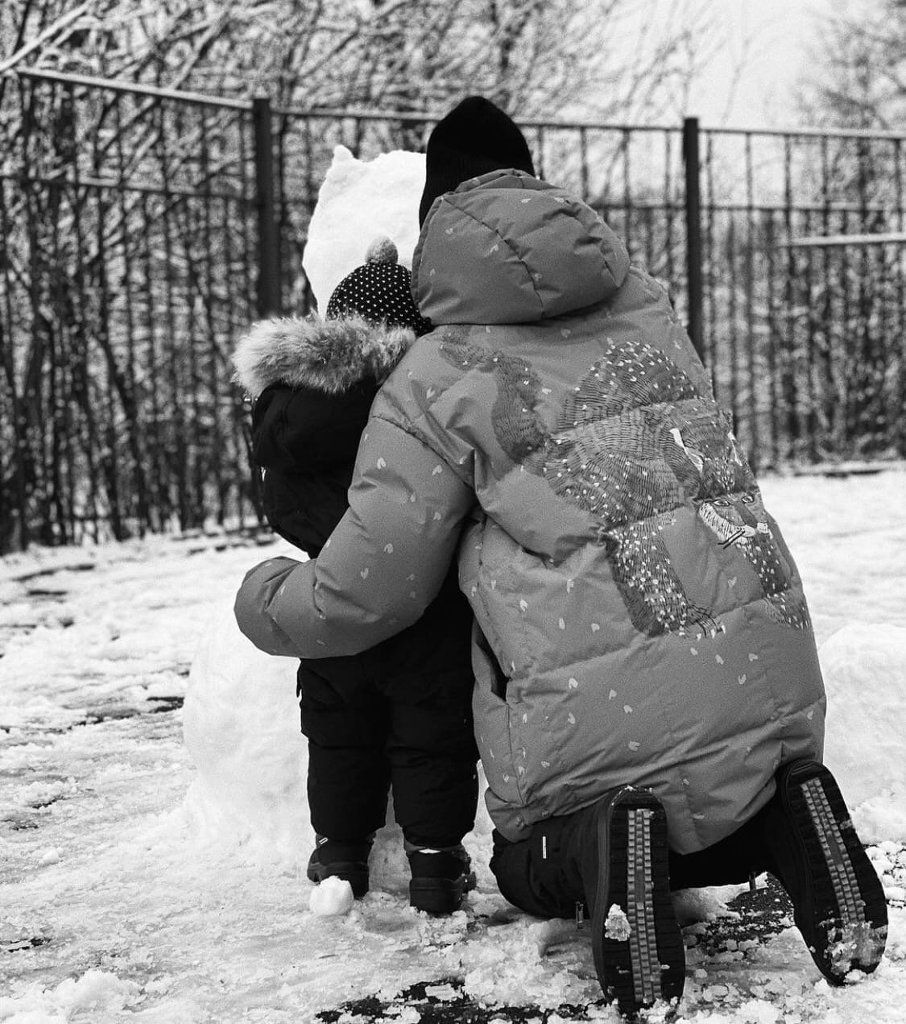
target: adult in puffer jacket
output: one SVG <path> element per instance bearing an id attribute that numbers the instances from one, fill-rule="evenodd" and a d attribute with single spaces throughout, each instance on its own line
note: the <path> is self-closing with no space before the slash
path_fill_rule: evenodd
<path id="1" fill-rule="evenodd" d="M 602 985 L 627 1013 L 682 993 L 683 943 L 670 906 L 669 887 L 737 881 L 769 867 L 787 888 L 818 967 L 836 983 L 852 968 L 870 972 L 880 959 L 886 922 L 880 886 L 856 836 L 833 778 L 821 764 L 825 699 L 808 611 L 796 567 L 664 288 L 631 264 L 623 244 L 584 202 L 523 170 L 500 169 L 437 186 L 432 143 L 482 170 L 502 131 L 486 101 L 470 98 L 439 124 L 429 144 L 424 223 L 413 263 L 413 293 L 435 329 L 414 344 L 377 396 L 358 458 L 348 512 L 315 564 L 276 558 L 249 572 L 236 600 L 239 625 L 262 650 L 311 656 L 345 653 L 373 644 L 417 617 L 435 594 L 455 553 L 456 526 L 466 526 L 458 551 L 460 583 L 474 610 L 475 730 L 489 785 L 487 802 L 496 827 L 493 867 L 503 895 L 533 914 L 562 917 L 581 903 L 591 914 L 595 965 Z"/>
<path id="2" fill-rule="evenodd" d="M 313 882 L 332 876 L 349 881 L 357 897 L 368 891 L 368 857 L 374 832 L 385 823 L 388 791 L 392 786 L 396 819 L 401 826 L 412 873 L 411 904 L 428 912 L 449 913 L 456 909 L 471 878 L 462 838 L 473 826 L 477 800 L 477 760 L 470 703 L 474 679 L 469 655 L 472 613 L 451 571 L 419 622 L 359 654 L 302 660 L 297 675 L 302 729 L 308 740 L 308 801 L 317 843 L 307 870 Z M 408 270 L 397 263 L 396 248 L 389 239 L 381 239 L 369 250 L 367 262 L 353 271 L 336 287 L 323 318 L 262 321 L 240 342 L 234 357 L 238 378 L 254 401 L 252 427 L 253 459 L 264 471 L 263 494 L 266 517 L 277 532 L 314 558 L 344 514 L 357 449 L 376 390 L 425 325 L 412 300 Z"/>

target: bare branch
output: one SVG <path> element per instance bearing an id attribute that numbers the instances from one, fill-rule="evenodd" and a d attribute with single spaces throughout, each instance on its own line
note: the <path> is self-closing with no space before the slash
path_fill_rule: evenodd
<path id="1" fill-rule="evenodd" d="M 60 35 L 69 27 L 86 13 L 93 5 L 96 0 L 85 0 L 77 8 L 62 16 L 45 29 L 34 39 L 23 45 L 15 52 L 0 63 L 0 75 L 12 69 L 32 53 L 54 38 Z"/>

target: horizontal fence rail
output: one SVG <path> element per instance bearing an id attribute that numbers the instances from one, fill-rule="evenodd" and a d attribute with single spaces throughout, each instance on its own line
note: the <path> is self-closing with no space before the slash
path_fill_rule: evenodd
<path id="1" fill-rule="evenodd" d="M 231 379 L 230 353 L 247 325 L 264 314 L 306 312 L 314 303 L 301 261 L 318 190 L 338 144 L 365 160 L 394 149 L 422 151 L 437 116 L 354 110 L 277 110 L 266 100 L 230 100 L 64 74 L 21 72 L 0 80 L 0 553 L 33 542 L 53 544 L 204 525 L 258 522 L 257 476 L 250 469 L 247 405 Z M 706 129 L 691 118 L 681 125 L 602 125 L 571 122 L 522 122 L 539 174 L 580 194 L 626 239 L 632 259 L 664 282 L 713 376 L 716 394 L 733 416 L 737 436 L 757 467 L 906 455 L 904 342 L 905 138 L 891 133 Z"/>

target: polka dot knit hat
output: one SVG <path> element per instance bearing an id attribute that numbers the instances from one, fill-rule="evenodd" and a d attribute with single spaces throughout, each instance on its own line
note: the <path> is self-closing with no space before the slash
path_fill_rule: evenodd
<path id="1" fill-rule="evenodd" d="M 326 319 L 340 319 L 358 316 L 376 324 L 382 322 L 388 326 L 410 327 L 418 336 L 431 330 L 431 324 L 420 316 L 411 293 L 409 270 L 398 263 L 397 249 L 391 239 L 381 236 L 372 243 L 367 252 L 365 264 L 356 268 L 342 280 L 331 295 L 326 310 Z"/>

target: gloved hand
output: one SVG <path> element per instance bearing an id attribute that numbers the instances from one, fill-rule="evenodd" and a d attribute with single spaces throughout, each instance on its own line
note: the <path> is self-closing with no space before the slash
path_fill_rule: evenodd
<path id="1" fill-rule="evenodd" d="M 286 557 L 276 557 L 258 564 L 246 574 L 236 596 L 234 612 L 239 629 L 255 646 L 269 654 L 295 656 L 291 641 L 277 625 L 269 613 L 270 605 L 290 574 L 305 563 Z"/>

